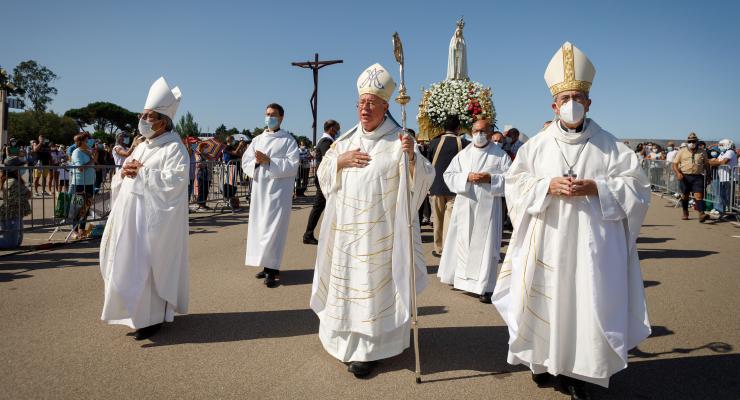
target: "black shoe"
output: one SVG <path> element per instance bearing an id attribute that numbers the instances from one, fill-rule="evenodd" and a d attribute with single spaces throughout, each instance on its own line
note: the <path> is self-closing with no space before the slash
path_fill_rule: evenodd
<path id="1" fill-rule="evenodd" d="M 582 381 L 569 377 L 561 376 L 561 384 L 564 391 L 571 396 L 571 400 L 591 400 L 592 397 L 586 383 Z"/>
<path id="2" fill-rule="evenodd" d="M 364 378 L 371 374 L 375 367 L 377 362 L 373 361 L 369 362 L 360 362 L 356 361 L 354 362 L 350 362 L 348 369 L 349 372 L 353 373 L 356 378 Z"/>
<path id="3" fill-rule="evenodd" d="M 479 300 L 481 303 L 490 304 L 493 302 L 491 300 L 492 292 L 487 292 L 479 296 Z"/>
<path id="4" fill-rule="evenodd" d="M 433 256 L 439 258 L 441 258 L 441 253 L 438 253 L 434 250 L 433 249 L 432 254 Z"/>
<path id="5" fill-rule="evenodd" d="M 311 232 L 311 234 L 306 233 L 308 234 L 304 234 L 303 238 L 303 242 L 304 244 L 317 245 L 318 243 L 318 241 Z"/>
<path id="6" fill-rule="evenodd" d="M 532 373 L 532 381 L 536 383 L 538 387 L 542 388 L 549 385 L 551 383 L 553 376 L 547 372 L 538 374 Z"/>
<path id="7" fill-rule="evenodd" d="M 260 279 L 264 279 L 266 277 L 266 273 L 263 269 L 263 271 L 261 271 L 256 274 L 255 273 L 255 278 Z"/>
<path id="8" fill-rule="evenodd" d="M 134 339 L 138 341 L 146 339 L 152 336 L 159 331 L 162 326 L 162 322 L 158 324 L 152 325 L 147 327 L 141 328 L 137 330 L 134 335 Z"/>
<path id="9" fill-rule="evenodd" d="M 264 283 L 268 288 L 274 288 L 280 285 L 280 279 L 279 274 L 267 273 L 265 278 Z"/>

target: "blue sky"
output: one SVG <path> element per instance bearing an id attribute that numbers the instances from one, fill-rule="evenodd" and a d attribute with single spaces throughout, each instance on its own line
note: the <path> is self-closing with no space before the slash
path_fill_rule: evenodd
<path id="1" fill-rule="evenodd" d="M 345 129 L 356 123 L 356 76 L 367 66 L 379 61 L 398 76 L 391 45 L 391 33 L 398 31 L 405 46 L 407 86 L 412 99 L 409 125 L 413 127 L 422 88 L 445 78 L 448 45 L 458 18 L 464 14 L 470 78 L 492 87 L 500 126 L 510 124 L 531 135 L 551 116 L 549 93 L 543 79 L 544 68 L 561 43 L 569 40 L 587 54 L 597 68 L 590 114 L 601 126 L 620 137 L 684 138 L 691 130 L 708 139 L 731 137 L 740 143 L 740 47 L 740 2 L 728 1 L 506 1 L 370 1 L 282 1 L 253 3 L 217 1 L 61 1 L 5 0 L 2 7 L 4 25 L 0 48 L 0 65 L 9 70 L 23 60 L 34 59 L 60 75 L 51 109 L 59 113 L 97 101 L 111 101 L 134 111 L 142 109 L 149 85 L 161 75 L 184 92 L 178 115 L 190 110 L 203 129 L 213 130 L 221 123 L 241 129 L 262 125 L 264 106 L 274 100 L 286 108 L 284 127 L 299 135 L 311 136 L 310 96 L 312 88 L 311 72 L 289 65 L 292 61 L 310 60 L 317 51 L 323 59 L 343 59 L 345 63 L 321 69 L 319 80 L 319 129 L 326 118 L 338 119 Z M 399 116 L 397 104 L 391 110 Z"/>

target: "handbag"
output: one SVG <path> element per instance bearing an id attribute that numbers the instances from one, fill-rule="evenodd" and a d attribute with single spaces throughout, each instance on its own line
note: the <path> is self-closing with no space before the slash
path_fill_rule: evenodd
<path id="1" fill-rule="evenodd" d="M 68 216 L 71 199 L 71 194 L 66 192 L 59 192 L 57 198 L 56 204 L 54 210 L 54 218 L 64 218 Z"/>

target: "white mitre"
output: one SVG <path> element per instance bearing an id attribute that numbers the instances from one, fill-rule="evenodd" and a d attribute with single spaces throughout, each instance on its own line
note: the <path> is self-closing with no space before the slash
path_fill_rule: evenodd
<path id="1" fill-rule="evenodd" d="M 389 72 L 384 67 L 377 62 L 366 69 L 357 79 L 357 88 L 359 96 L 368 93 L 375 95 L 388 102 L 396 86 L 396 84 Z"/>
<path id="2" fill-rule="evenodd" d="M 553 96 L 565 91 L 574 90 L 589 93 L 596 72 L 594 66 L 584 53 L 569 42 L 565 42 L 552 58 L 547 67 L 544 76 L 546 82 Z"/>
<path id="3" fill-rule="evenodd" d="M 179 106 L 181 98 L 181 92 L 177 86 L 171 90 L 163 76 L 154 82 L 150 88 L 144 108 L 150 110 L 166 115 L 172 120 L 173 120 Z"/>

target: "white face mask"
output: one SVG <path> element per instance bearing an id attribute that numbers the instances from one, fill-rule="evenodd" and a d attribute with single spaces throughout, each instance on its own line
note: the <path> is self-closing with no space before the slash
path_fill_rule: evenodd
<path id="1" fill-rule="evenodd" d="M 483 133 L 473 134 L 473 142 L 476 147 L 481 147 L 485 146 L 488 142 L 488 140 L 487 136 Z"/>
<path id="2" fill-rule="evenodd" d="M 692 150 L 696 148 L 696 144 L 694 143 L 688 143 L 688 148 Z"/>
<path id="3" fill-rule="evenodd" d="M 123 144 L 128 145 L 130 143 L 130 139 L 127 137 L 122 140 Z"/>
<path id="4" fill-rule="evenodd" d="M 154 129 L 153 131 L 152 123 L 151 123 L 140 118 L 138 126 L 139 131 L 142 135 L 143 136 L 148 139 L 152 137 L 155 133 Z"/>
<path id="5" fill-rule="evenodd" d="M 497 141 L 495 141 L 493 142 L 495 146 L 500 147 L 502 147 L 502 143 Z"/>
<path id="6" fill-rule="evenodd" d="M 585 115 L 585 110 L 584 106 L 580 103 L 571 99 L 566 103 L 559 108 L 559 115 L 561 120 L 566 123 L 570 125 L 575 125 L 580 123 L 584 119 Z"/>

